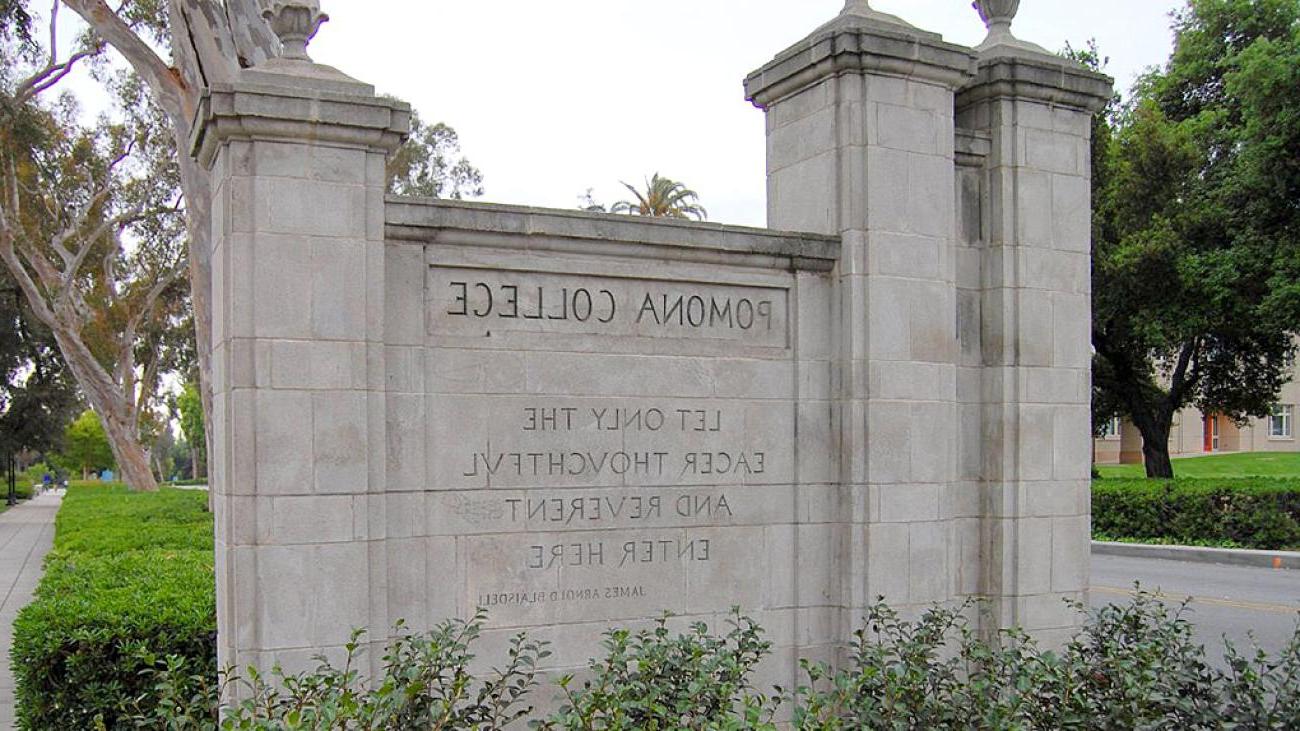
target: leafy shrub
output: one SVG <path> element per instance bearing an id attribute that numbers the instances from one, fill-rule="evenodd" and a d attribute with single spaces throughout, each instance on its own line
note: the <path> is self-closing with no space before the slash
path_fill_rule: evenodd
<path id="1" fill-rule="evenodd" d="M 752 671 L 771 649 L 752 620 L 735 613 L 726 635 L 712 635 L 702 623 L 677 636 L 668 631 L 666 617 L 644 632 L 606 632 L 604 657 L 590 661 L 588 678 L 577 688 L 571 675 L 560 679 L 563 708 L 531 726 L 544 731 L 751 731 L 770 731 L 780 703 L 790 707 L 793 728 L 803 731 L 838 731 L 884 729 L 1022 729 L 1026 731 L 1113 729 L 1300 729 L 1300 631 L 1276 658 L 1258 651 L 1248 657 L 1229 646 L 1226 671 L 1209 666 L 1182 607 L 1169 607 L 1142 591 L 1129 604 L 1107 606 L 1090 614 L 1083 630 L 1059 652 L 1041 650 L 1021 631 L 1007 630 L 987 639 L 968 624 L 979 605 L 972 602 L 955 609 L 934 607 L 915 622 L 904 621 L 884 603 L 870 607 L 842 670 L 804 661 L 807 683 L 791 692 L 765 695 L 751 687 Z M 234 731 L 269 729 L 502 729 L 528 717 L 537 661 L 549 655 L 541 645 L 516 636 L 503 668 L 475 680 L 468 668 L 484 617 L 481 613 L 470 622 L 448 622 L 426 635 L 400 635 L 389 647 L 382 676 L 368 685 L 352 667 L 358 636 L 350 643 L 348 663 L 340 670 L 324 662 L 313 672 L 289 676 L 275 670 L 267 680 L 252 670 L 246 678 L 225 677 L 245 700 L 226 710 L 220 729 Z M 152 696 L 132 717 L 133 728 L 216 730 L 216 679 L 185 661 L 154 659 L 145 673 Z"/>
<path id="2" fill-rule="evenodd" d="M 126 719 L 127 711 L 153 702 L 148 671 L 161 658 L 172 657 L 194 669 L 196 675 L 215 679 L 215 608 L 211 519 L 202 512 L 206 495 L 165 490 L 157 494 L 129 493 L 120 487 L 71 489 L 56 520 L 56 538 L 33 603 L 22 610 L 15 621 L 11 660 L 15 675 L 17 713 L 22 727 L 40 729 L 91 729 L 99 718 L 105 728 L 131 728 Z"/>
<path id="3" fill-rule="evenodd" d="M 1169 481 L 1108 479 L 1093 483 L 1093 529 L 1095 534 L 1128 539 L 1160 541 L 1189 544 L 1213 544 L 1272 550 L 1300 547 L 1300 479 L 1214 478 Z"/>
<path id="4" fill-rule="evenodd" d="M 1105 606 L 1091 615 L 1084 629 L 1060 652 L 1042 651 L 1021 631 L 1001 631 L 994 642 L 986 642 L 970 629 L 965 615 L 972 605 L 955 610 L 934 607 L 915 623 L 903 621 L 881 603 L 869 608 L 866 627 L 856 633 L 853 653 L 846 668 L 837 672 L 824 665 L 803 663 L 810 684 L 795 691 L 795 727 L 807 731 L 835 731 L 851 729 L 1175 729 L 1193 731 L 1228 728 L 1300 729 L 1300 631 L 1276 659 L 1259 652 L 1247 659 L 1230 647 L 1227 672 L 1210 667 L 1182 608 L 1168 608 L 1151 595 L 1140 592 L 1130 604 Z"/>
<path id="5" fill-rule="evenodd" d="M 406 633 L 400 623 L 386 651 L 382 675 L 371 684 L 355 667 L 362 632 L 355 632 L 347 646 L 347 658 L 343 668 L 335 668 L 322 657 L 315 671 L 289 675 L 275 667 L 267 679 L 252 668 L 245 677 L 227 674 L 224 688 L 208 683 L 183 661 L 155 659 L 148 672 L 156 701 L 132 714 L 133 727 L 205 731 L 218 728 L 216 708 L 222 690 L 232 690 L 243 700 L 225 709 L 219 727 L 231 731 L 274 729 L 407 729 L 454 731 L 501 729 L 533 712 L 525 700 L 536 684 L 536 664 L 550 654 L 543 645 L 519 635 L 512 640 L 505 665 L 477 677 L 471 674 L 472 644 L 480 636 L 485 616 L 481 611 L 472 621 L 447 621 L 425 634 Z"/>
<path id="6" fill-rule="evenodd" d="M 731 729 L 776 729 L 771 721 L 780 698 L 757 693 L 748 680 L 756 665 L 769 654 L 771 644 L 761 638 L 761 629 L 749 618 L 734 610 L 726 636 L 711 635 L 705 623 L 692 624 L 689 632 L 673 637 L 667 627 L 668 616 L 661 617 L 652 629 L 633 633 L 621 628 L 605 633 L 605 657 L 590 663 L 592 678 L 575 688 L 573 675 L 559 679 L 566 703 L 552 718 L 538 725 L 542 729 L 712 730 Z"/>

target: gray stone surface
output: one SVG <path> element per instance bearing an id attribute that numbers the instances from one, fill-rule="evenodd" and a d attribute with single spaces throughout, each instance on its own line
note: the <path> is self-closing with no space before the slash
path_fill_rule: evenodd
<path id="1" fill-rule="evenodd" d="M 61 503 L 62 490 L 43 494 L 0 513 L 0 651 L 4 660 L 0 665 L 0 729 L 16 729 L 14 702 L 15 683 L 9 660 L 9 652 L 12 645 L 13 622 L 20 610 L 32 600 L 34 591 L 43 573 L 43 558 L 52 546 L 55 516 Z"/>
<path id="2" fill-rule="evenodd" d="M 767 113 L 769 221 L 774 230 L 488 204 L 384 197 L 383 161 L 404 130 L 409 111 L 331 69 L 281 58 L 215 88 L 202 109 L 193 150 L 214 171 L 214 478 L 221 661 L 302 667 L 318 651 L 337 658 L 353 626 L 371 629 L 368 663 L 377 669 L 385 629 L 401 618 L 416 630 L 485 606 L 490 612 L 484 657 L 521 629 L 556 644 L 550 669 L 580 668 L 611 623 L 640 626 L 666 609 L 690 620 L 716 620 L 738 604 L 767 627 L 776 652 L 759 682 L 795 683 L 798 657 L 833 659 L 868 604 L 881 595 L 906 613 L 975 595 L 994 599 L 997 624 L 1018 623 L 1052 642 L 1076 622 L 1060 599 L 1081 597 L 1088 582 L 1088 112 L 1105 94 L 1109 81 L 1053 57 L 962 48 L 853 1 L 841 15 L 749 77 L 746 92 Z"/>

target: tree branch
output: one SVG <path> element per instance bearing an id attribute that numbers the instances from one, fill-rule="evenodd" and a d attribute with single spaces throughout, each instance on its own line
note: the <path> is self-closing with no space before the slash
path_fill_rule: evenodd
<path id="1" fill-rule="evenodd" d="M 1195 384 L 1186 378 L 1189 366 L 1200 347 L 1200 337 L 1195 337 L 1189 342 L 1185 343 L 1181 351 L 1175 368 L 1171 376 L 1169 394 L 1169 404 L 1172 410 L 1176 411 L 1182 404 L 1188 388 Z"/>
<path id="2" fill-rule="evenodd" d="M 75 12 L 121 54 L 154 92 L 160 104 L 169 114 L 184 115 L 185 84 L 169 65 L 137 35 L 135 31 L 111 8 L 102 0 L 61 0 Z"/>

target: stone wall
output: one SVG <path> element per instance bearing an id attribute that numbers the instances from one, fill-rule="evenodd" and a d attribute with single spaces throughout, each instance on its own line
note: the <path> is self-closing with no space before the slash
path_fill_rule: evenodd
<path id="1" fill-rule="evenodd" d="M 795 683 L 798 658 L 832 659 L 877 596 L 909 613 L 974 596 L 991 600 L 984 628 L 1019 625 L 1052 642 L 1077 623 L 1061 599 L 1081 599 L 1087 589 L 1089 424 L 1089 116 L 1108 95 L 1110 81 L 1001 33 L 976 50 L 953 45 L 858 3 L 749 77 L 746 93 L 767 114 L 769 230 L 484 204 L 384 198 L 384 160 L 405 134 L 409 111 L 339 72 L 304 59 L 274 59 L 211 91 L 201 108 L 193 151 L 213 172 L 214 455 L 219 643 L 222 664 L 303 667 L 319 652 L 337 659 L 353 627 L 369 628 L 368 663 L 377 670 L 388 628 L 400 619 L 417 629 L 487 608 L 486 658 L 521 629 L 552 642 L 554 668 L 580 668 L 611 624 L 641 626 L 667 609 L 687 620 L 718 620 L 737 604 L 766 626 L 777 650 L 762 682 Z"/>
<path id="2" fill-rule="evenodd" d="M 829 400 L 829 275 L 840 245 L 834 237 L 517 207 L 389 198 L 387 214 L 387 347 L 389 612 L 420 626 L 489 609 L 488 643 L 501 643 L 521 629 L 552 642 L 559 667 L 579 667 L 599 650 L 600 634 L 613 624 L 639 624 L 667 609 L 686 621 L 719 619 L 739 604 L 768 628 L 787 669 L 772 681 L 792 682 L 795 655 L 833 642 L 825 619 L 836 562 L 831 543 L 836 516 Z"/>

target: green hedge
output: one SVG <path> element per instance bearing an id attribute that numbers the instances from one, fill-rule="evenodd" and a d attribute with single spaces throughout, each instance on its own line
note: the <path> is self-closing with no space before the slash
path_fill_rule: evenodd
<path id="1" fill-rule="evenodd" d="M 1094 481 L 1092 493 L 1093 532 L 1097 537 L 1189 544 L 1217 544 L 1269 550 L 1300 548 L 1300 479 L 1235 478 L 1208 478 L 1167 481 L 1138 479 L 1106 479 Z"/>
<path id="2" fill-rule="evenodd" d="M 146 671 L 156 666 L 155 656 L 181 655 L 215 678 L 215 611 L 211 515 L 205 512 L 206 493 L 165 489 L 155 494 L 131 493 L 119 486 L 71 488 L 57 517 L 55 543 L 33 603 L 21 611 L 15 623 L 11 660 L 16 682 L 17 715 L 22 729 L 95 729 L 95 716 L 102 716 L 106 729 L 133 728 L 126 716 L 150 704 L 152 679 Z"/>

